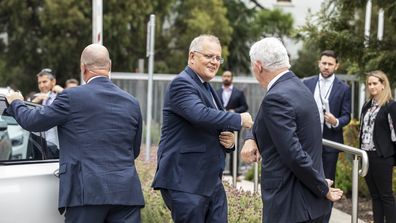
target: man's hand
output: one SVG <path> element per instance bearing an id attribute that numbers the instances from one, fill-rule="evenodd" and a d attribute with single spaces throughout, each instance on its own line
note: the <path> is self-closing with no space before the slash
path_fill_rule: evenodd
<path id="1" fill-rule="evenodd" d="M 241 159 L 247 163 L 258 162 L 260 159 L 260 154 L 255 140 L 251 139 L 247 139 L 249 140 L 246 140 L 243 147 L 241 151 Z"/>
<path id="2" fill-rule="evenodd" d="M 336 118 L 333 114 L 329 112 L 325 112 L 324 117 L 325 122 L 326 122 L 332 125 L 333 126 L 335 126 L 337 124 L 337 120 Z"/>
<path id="3" fill-rule="evenodd" d="M 234 134 L 231 132 L 228 131 L 224 131 L 220 133 L 219 138 L 220 142 L 226 149 L 230 149 L 231 148 L 234 146 L 235 138 Z"/>
<path id="4" fill-rule="evenodd" d="M 6 96 L 6 97 L 8 104 L 10 104 L 15 100 L 22 100 L 23 102 L 24 98 L 20 92 L 19 91 L 17 92 L 12 92 Z"/>
<path id="5" fill-rule="evenodd" d="M 240 114 L 242 122 L 242 127 L 249 128 L 251 128 L 253 124 L 253 122 L 252 118 L 250 114 L 246 112 Z"/>
<path id="6" fill-rule="evenodd" d="M 326 196 L 327 199 L 333 202 L 340 200 L 343 194 L 343 191 L 341 189 L 337 188 L 333 188 L 329 187 L 329 191 Z"/>
<path id="7" fill-rule="evenodd" d="M 56 85 L 52 88 L 52 92 L 59 94 L 60 93 L 64 90 L 61 86 L 57 85 Z"/>
<path id="8" fill-rule="evenodd" d="M 33 103 L 37 103 L 38 104 L 47 99 L 49 95 L 48 93 L 39 93 L 37 94 L 36 94 L 32 101 Z"/>

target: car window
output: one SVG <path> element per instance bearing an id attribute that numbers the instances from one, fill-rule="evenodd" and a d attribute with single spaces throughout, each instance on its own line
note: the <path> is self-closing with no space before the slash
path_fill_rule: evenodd
<path id="1" fill-rule="evenodd" d="M 7 105 L 4 99 L 0 100 L 0 162 L 11 161 L 15 162 L 16 161 L 39 160 L 56 159 L 59 157 L 59 151 L 58 146 L 52 143 L 46 141 L 45 132 L 30 132 L 22 128 L 16 121 L 13 117 L 8 115 L 5 111 Z M 31 109 L 38 105 L 28 104 Z"/>

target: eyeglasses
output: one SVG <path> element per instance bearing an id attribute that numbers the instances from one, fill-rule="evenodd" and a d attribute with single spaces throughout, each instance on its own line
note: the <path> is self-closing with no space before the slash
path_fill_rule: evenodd
<path id="1" fill-rule="evenodd" d="M 207 59 L 212 61 L 214 59 L 221 64 L 223 64 L 224 60 L 225 59 L 220 56 L 213 55 L 207 54 L 205 54 L 199 51 L 193 51 L 196 52 L 202 55 Z"/>
<path id="2" fill-rule="evenodd" d="M 52 70 L 49 68 L 45 68 L 41 70 L 40 73 L 45 73 L 52 74 Z"/>

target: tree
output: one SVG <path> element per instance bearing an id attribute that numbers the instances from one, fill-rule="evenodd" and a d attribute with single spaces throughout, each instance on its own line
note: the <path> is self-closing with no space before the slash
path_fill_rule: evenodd
<path id="1" fill-rule="evenodd" d="M 396 80 L 395 70 L 396 68 L 396 54 L 395 50 L 396 42 L 396 3 L 392 0 L 373 1 L 373 5 L 371 25 L 371 34 L 365 47 L 364 29 L 364 25 L 366 1 L 362 0 L 357 1 L 339 0 L 327 0 L 322 9 L 318 14 L 315 20 L 309 21 L 301 30 L 302 34 L 301 37 L 306 41 L 317 46 L 320 51 L 327 49 L 332 49 L 336 51 L 342 59 L 345 68 L 348 73 L 354 74 L 358 73 L 363 74 L 369 71 L 380 69 L 387 73 L 392 81 Z M 381 41 L 376 40 L 377 20 L 377 13 L 380 6 L 385 10 L 385 28 L 384 39 Z"/>
<path id="2" fill-rule="evenodd" d="M 227 17 L 231 24 L 234 31 L 231 36 L 231 39 L 229 47 L 229 54 L 228 59 L 223 66 L 224 68 L 232 71 L 236 75 L 241 73 L 245 73 L 245 74 L 250 72 L 250 65 L 249 50 L 251 43 L 257 38 L 253 32 L 252 27 L 254 21 L 254 17 L 257 10 L 252 8 L 247 7 L 244 2 L 237 0 L 225 0 L 224 2 L 227 8 Z"/>
<path id="3" fill-rule="evenodd" d="M 170 29 L 173 37 L 169 45 L 169 49 L 168 56 L 163 59 L 168 66 L 169 72 L 174 73 L 180 72 L 186 65 L 189 46 L 193 38 L 201 34 L 211 34 L 219 37 L 222 47 L 222 56 L 227 59 L 228 53 L 228 46 L 231 40 L 232 28 L 226 16 L 227 9 L 225 7 L 222 0 L 204 0 L 200 1 L 190 0 L 185 0 L 176 2 L 174 13 L 174 17 L 175 19 Z"/>
<path id="4" fill-rule="evenodd" d="M 44 67 L 50 67 L 55 71 L 55 75 L 68 77 L 77 72 L 79 66 L 78 59 L 81 52 L 82 46 L 89 42 L 90 29 L 84 27 L 90 27 L 90 21 L 86 19 L 89 15 L 89 6 L 82 1 L 65 0 L 63 1 L 44 1 L 36 0 L 28 1 L 6 0 L 0 2 L 0 33 L 6 33 L 8 38 L 7 44 L 3 42 L 1 49 L 3 55 L 0 59 L 4 61 L 4 70 L 1 70 L 5 82 L 1 85 L 10 85 L 22 90 L 25 94 L 33 89 L 37 89 L 36 79 L 35 75 Z"/>
<path id="5" fill-rule="evenodd" d="M 268 36 L 275 36 L 280 38 L 291 37 L 293 23 L 293 19 L 291 15 L 283 12 L 279 9 L 269 10 L 264 8 L 255 1 L 251 1 L 257 6 L 253 8 L 247 7 L 244 2 L 237 0 L 225 0 L 225 5 L 228 7 L 227 16 L 234 31 L 231 37 L 231 41 L 229 47 L 229 56 L 225 66 L 236 74 L 245 73 L 250 73 L 250 62 L 249 53 L 250 47 L 257 39 Z"/>
<path id="6" fill-rule="evenodd" d="M 71 77 L 79 78 L 79 60 L 82 49 L 91 42 L 92 19 L 92 1 L 65 0 L 61 1 L 45 0 L 20 1 L 16 0 L 5 0 L 0 2 L 0 33 L 6 33 L 8 37 L 7 43 L 0 41 L 0 68 L 2 85 L 12 85 L 26 93 L 37 89 L 36 75 L 43 67 L 49 67 L 53 69 L 59 83 L 63 84 L 65 80 Z M 112 59 L 113 70 L 122 71 L 133 71 L 137 66 L 138 58 L 145 58 L 146 52 L 146 24 L 151 13 L 155 12 L 157 16 L 157 33 L 156 44 L 160 50 L 166 49 L 169 41 L 162 33 L 164 24 L 175 1 L 161 0 L 152 1 L 140 0 L 133 0 L 121 1 L 110 0 L 104 1 L 103 34 L 103 44 L 109 48 Z"/>

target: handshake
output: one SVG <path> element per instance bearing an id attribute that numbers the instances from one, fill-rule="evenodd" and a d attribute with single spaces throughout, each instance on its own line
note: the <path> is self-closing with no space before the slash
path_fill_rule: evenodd
<path id="1" fill-rule="evenodd" d="M 240 114 L 241 118 L 241 121 L 242 127 L 249 128 L 251 128 L 253 126 L 253 122 L 252 117 L 248 112 L 245 112 Z"/>

